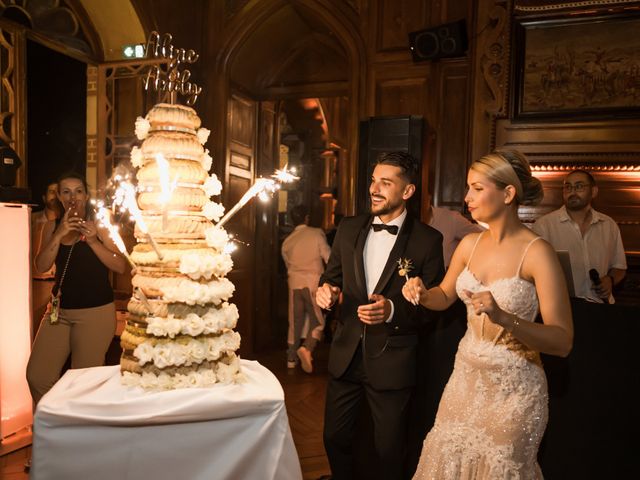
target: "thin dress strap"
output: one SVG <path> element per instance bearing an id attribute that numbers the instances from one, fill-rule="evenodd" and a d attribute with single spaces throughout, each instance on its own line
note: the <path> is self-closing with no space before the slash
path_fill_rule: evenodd
<path id="1" fill-rule="evenodd" d="M 528 251 L 528 250 L 533 243 L 543 237 L 538 236 L 530 241 L 525 248 L 521 259 L 517 270 L 516 276 L 519 277 L 521 276 L 521 269 L 526 255 Z"/>
<path id="2" fill-rule="evenodd" d="M 485 232 L 486 231 L 483 231 L 479 233 L 468 260 L 467 263 L 467 269 L 469 269 L 471 262 L 473 256 L 478 243 L 480 239 Z"/>

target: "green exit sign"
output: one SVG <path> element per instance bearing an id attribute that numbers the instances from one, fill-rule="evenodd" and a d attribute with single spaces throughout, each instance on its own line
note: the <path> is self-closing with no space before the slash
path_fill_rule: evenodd
<path id="1" fill-rule="evenodd" d="M 127 45 L 122 47 L 122 54 L 124 58 L 143 58 L 145 55 L 144 48 L 144 44 L 135 44 L 133 45 Z"/>

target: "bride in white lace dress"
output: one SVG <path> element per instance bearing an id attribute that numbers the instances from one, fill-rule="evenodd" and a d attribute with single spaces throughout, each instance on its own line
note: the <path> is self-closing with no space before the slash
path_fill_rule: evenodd
<path id="1" fill-rule="evenodd" d="M 453 372 L 442 396 L 434 426 L 425 439 L 415 479 L 541 479 L 542 474 L 537 463 L 537 451 L 547 423 L 547 386 L 539 352 L 566 357 L 572 348 L 573 328 L 570 306 L 563 274 L 554 249 L 521 223 L 517 214 L 518 204 L 534 204 L 542 198 L 542 184 L 531 175 L 529 163 L 516 151 L 500 151 L 484 157 L 472 164 L 468 176 L 468 192 L 465 200 L 474 219 L 489 225 L 489 231 L 465 237 L 454 254 L 448 271 L 441 285 L 427 290 L 418 277 L 409 279 L 402 292 L 406 299 L 432 310 L 445 310 L 459 296 L 467 306 L 468 329 L 458 348 Z M 544 323 L 534 323 L 539 309 Z"/>

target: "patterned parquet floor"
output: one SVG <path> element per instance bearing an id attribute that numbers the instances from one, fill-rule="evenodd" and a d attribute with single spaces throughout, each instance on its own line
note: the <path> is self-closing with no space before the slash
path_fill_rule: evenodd
<path id="1" fill-rule="evenodd" d="M 302 468 L 303 478 L 307 480 L 316 480 L 323 475 L 329 474 L 330 470 L 324 449 L 322 437 L 324 409 L 328 376 L 327 371 L 327 365 L 329 345 L 321 343 L 316 350 L 314 362 L 314 373 L 306 374 L 298 367 L 294 369 L 286 369 L 285 351 L 275 352 L 256 356 L 256 360 L 273 372 L 279 380 L 285 393 L 285 402 L 289 418 L 290 426 Z"/>
<path id="2" fill-rule="evenodd" d="M 329 345 L 321 343 L 316 350 L 314 364 L 314 373 L 306 374 L 299 367 L 287 370 L 285 350 L 281 350 L 255 355 L 248 359 L 257 360 L 275 374 L 283 387 L 291 430 L 302 468 L 303 478 L 307 480 L 316 480 L 323 475 L 329 474 L 329 468 L 322 441 L 323 417 L 327 379 L 327 362 Z M 23 471 L 23 465 L 32 453 L 30 446 L 0 457 L 0 480 L 29 480 L 29 475 Z"/>

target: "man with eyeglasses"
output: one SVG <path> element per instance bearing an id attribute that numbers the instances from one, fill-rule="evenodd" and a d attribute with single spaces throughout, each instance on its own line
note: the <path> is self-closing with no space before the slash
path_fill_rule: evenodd
<path id="1" fill-rule="evenodd" d="M 589 172 L 582 170 L 574 170 L 568 174 L 563 183 L 563 196 L 564 206 L 538 219 L 533 226 L 533 230 L 548 241 L 557 250 L 565 250 L 569 252 L 576 296 L 591 301 L 613 303 L 612 288 L 624 278 L 627 268 L 626 259 L 619 228 L 614 220 L 608 216 L 594 210 L 590 204 L 599 191 L 594 178 Z"/>

